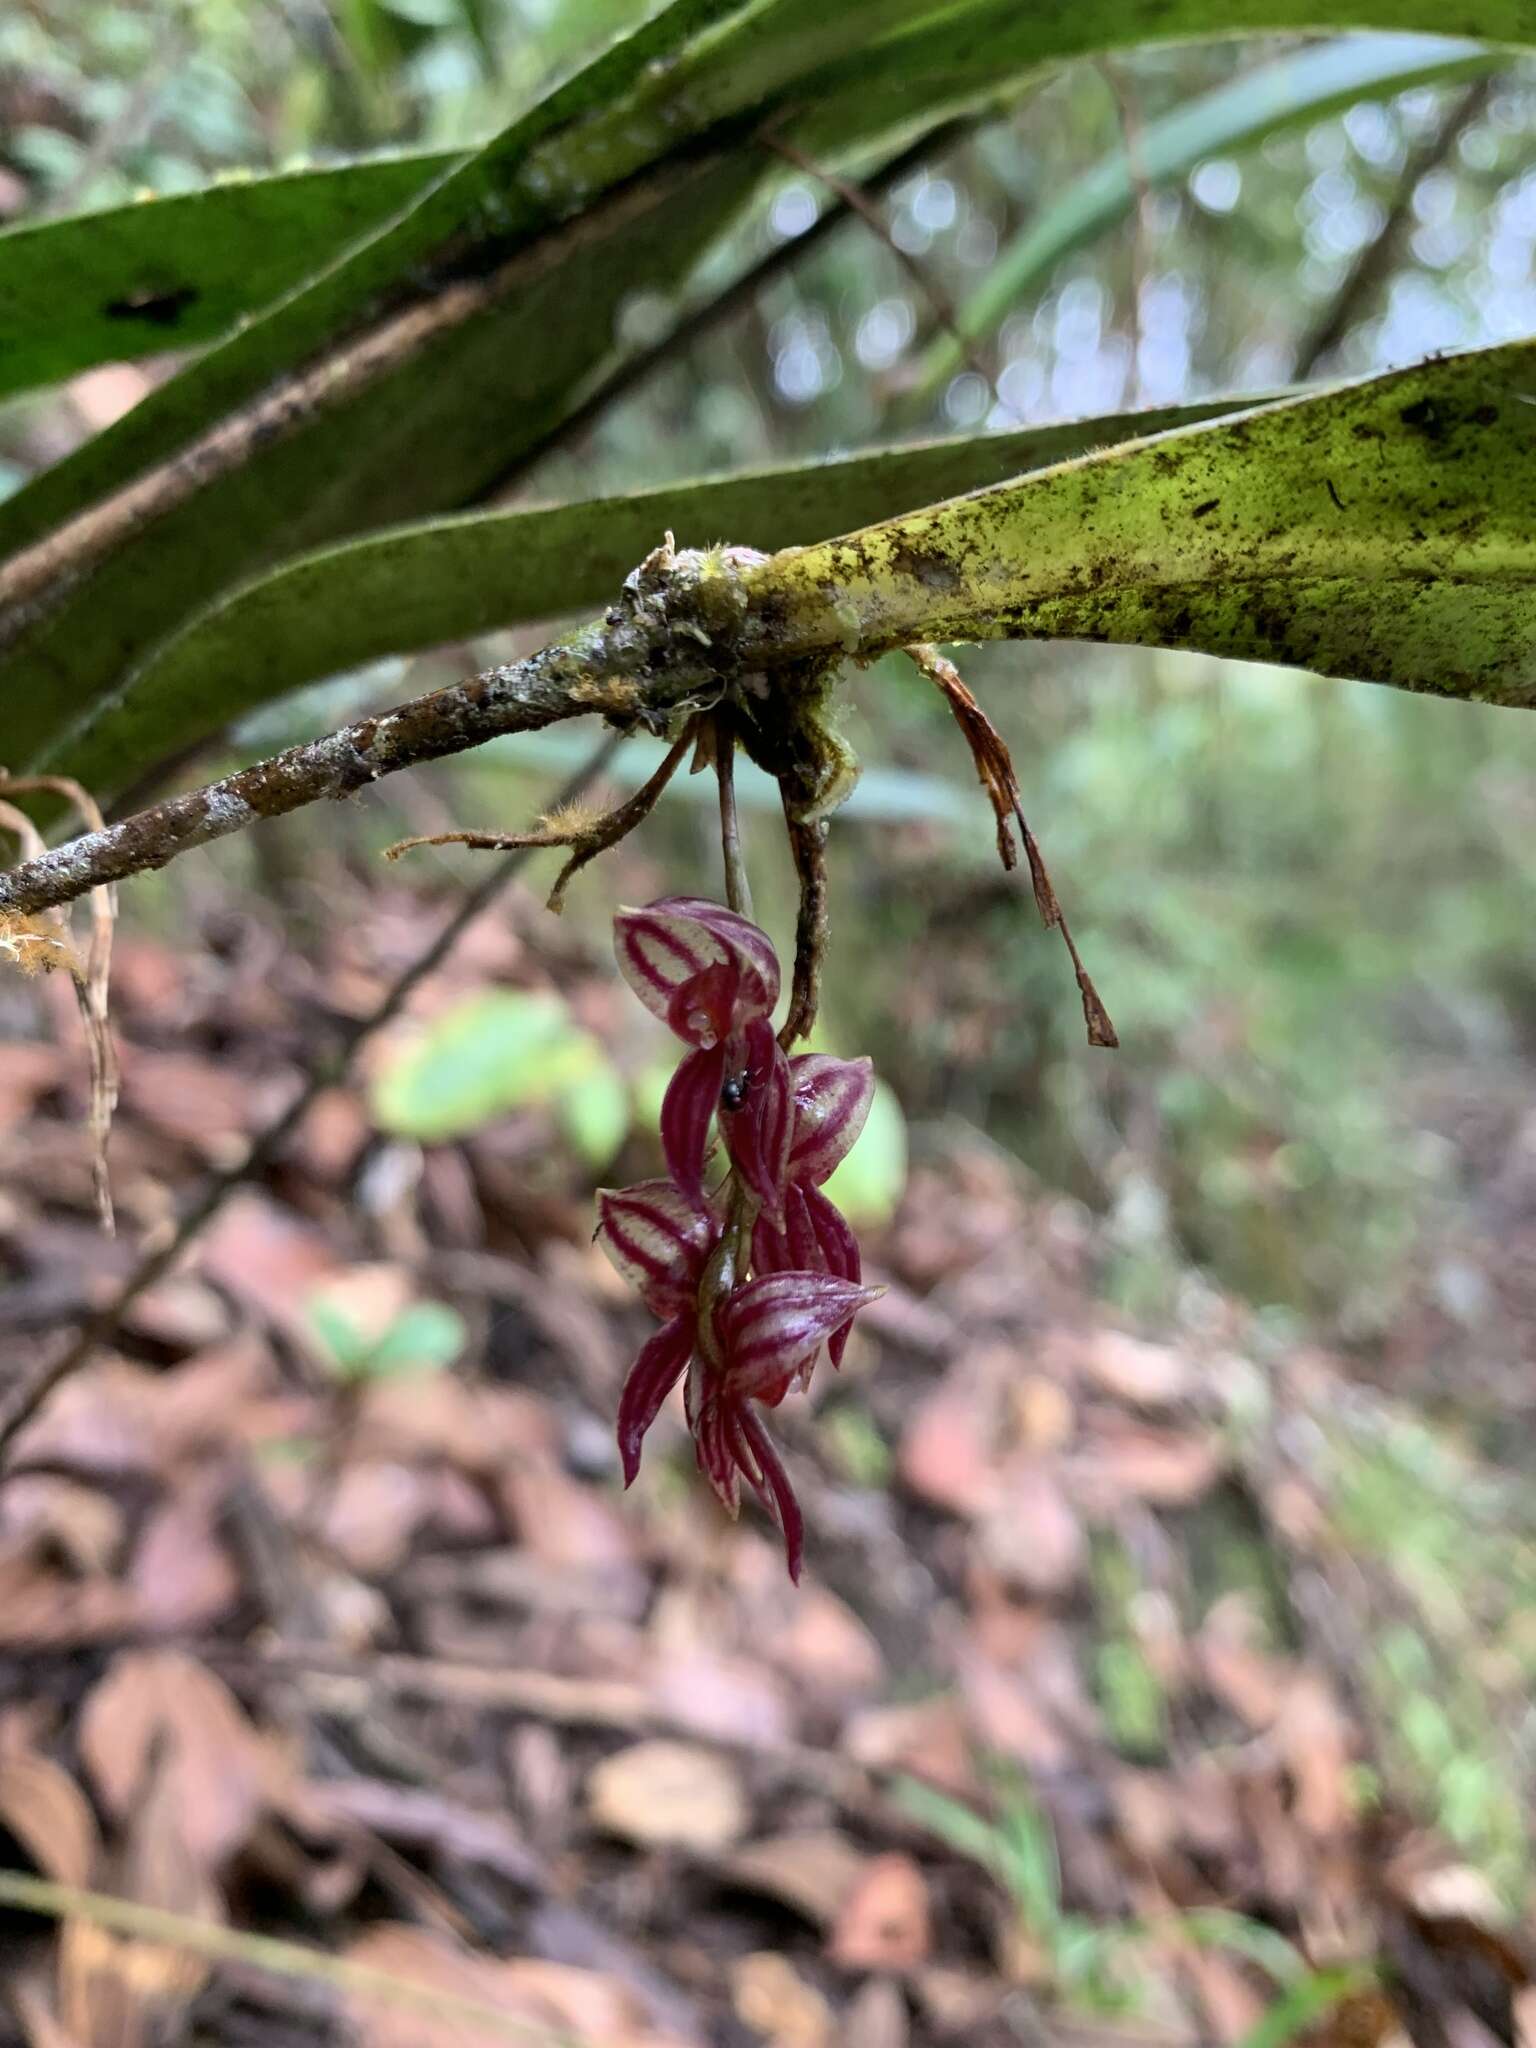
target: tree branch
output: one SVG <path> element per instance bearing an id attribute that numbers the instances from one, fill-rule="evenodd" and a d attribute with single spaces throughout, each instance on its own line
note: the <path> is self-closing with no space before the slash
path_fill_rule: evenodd
<path id="1" fill-rule="evenodd" d="M 499 667 L 353 724 L 76 839 L 0 875 L 0 915 L 19 916 L 72 900 L 92 887 L 166 865 L 183 851 L 323 799 L 341 799 L 398 769 L 449 756 L 504 734 L 537 730 L 566 718 L 595 712 L 622 723 L 664 724 L 670 711 L 695 692 L 718 693 L 718 667 L 708 659 L 709 630 L 686 606 L 647 587 L 644 564 L 626 586 L 625 599 L 602 620 L 553 643 L 524 661 Z M 691 558 L 669 557 L 673 573 Z"/>

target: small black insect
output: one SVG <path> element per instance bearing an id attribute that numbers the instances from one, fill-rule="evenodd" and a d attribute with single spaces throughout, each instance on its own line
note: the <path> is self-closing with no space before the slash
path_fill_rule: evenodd
<path id="1" fill-rule="evenodd" d="M 749 1071 L 744 1070 L 740 1073 L 727 1076 L 722 1085 L 720 1097 L 720 1107 L 724 1112 L 735 1113 L 742 1108 L 747 1098 L 752 1083 Z"/>

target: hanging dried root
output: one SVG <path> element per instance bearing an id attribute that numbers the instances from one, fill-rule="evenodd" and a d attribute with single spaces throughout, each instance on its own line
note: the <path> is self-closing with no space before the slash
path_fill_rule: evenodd
<path id="1" fill-rule="evenodd" d="M 826 846 L 829 828 L 825 820 L 805 821 L 796 819 L 788 792 L 784 792 L 785 819 L 800 886 L 795 956 L 788 1014 L 778 1035 L 780 1045 L 787 1051 L 796 1040 L 809 1037 L 819 1009 L 820 983 L 828 933 Z"/>
<path id="2" fill-rule="evenodd" d="M 393 861 L 412 848 L 455 844 L 496 852 L 547 847 L 570 848 L 570 856 L 557 878 L 547 901 L 550 911 L 561 912 L 566 890 L 576 873 L 603 852 L 616 845 L 647 817 L 695 741 L 698 720 L 692 720 L 648 781 L 627 800 L 610 811 L 595 814 L 584 802 L 571 803 L 547 814 L 534 832 L 513 835 L 465 830 L 409 837 L 386 848 L 385 857 Z"/>
<path id="3" fill-rule="evenodd" d="M 1019 862 L 1013 835 L 1015 824 L 1029 867 L 1035 900 L 1046 928 L 1058 928 L 1071 959 L 1082 1003 L 1089 1044 L 1114 1049 L 1119 1041 L 1109 1015 L 1080 956 L 1037 843 L 1023 814 L 1020 788 L 1006 743 L 952 663 L 929 644 L 914 644 L 905 650 L 917 669 L 942 692 L 971 751 L 977 774 L 995 814 L 998 850 L 1004 868 L 1012 872 Z"/>
<path id="4" fill-rule="evenodd" d="M 89 1118 L 94 1196 L 102 1227 L 110 1234 L 115 1226 L 107 1157 L 108 1140 L 118 1093 L 118 1075 L 109 1022 L 109 978 L 115 918 L 115 893 L 110 886 L 98 886 L 89 892 L 91 935 L 83 956 L 73 937 L 67 912 L 62 906 L 30 916 L 0 916 L 0 957 L 28 975 L 62 969 L 70 975 L 81 1014 L 89 1065 Z M 61 797 L 76 810 L 88 831 L 102 831 L 105 820 L 93 797 L 78 782 L 62 777 L 11 778 L 0 772 L 0 828 L 16 836 L 26 860 L 43 855 L 46 846 L 34 822 L 8 798 L 45 793 Z"/>

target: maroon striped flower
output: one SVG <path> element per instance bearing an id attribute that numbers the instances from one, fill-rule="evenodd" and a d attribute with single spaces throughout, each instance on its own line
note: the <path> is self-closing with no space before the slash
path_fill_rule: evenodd
<path id="1" fill-rule="evenodd" d="M 688 1362 L 693 1349 L 704 1268 L 723 1228 L 711 1211 L 688 1200 L 671 1181 L 658 1178 L 619 1191 L 600 1190 L 597 1239 L 618 1271 L 631 1283 L 654 1314 L 664 1319 L 663 1327 L 645 1344 L 626 1378 L 619 1405 L 617 1434 L 626 1488 L 638 1473 L 643 1438 Z"/>
<path id="2" fill-rule="evenodd" d="M 820 1272 L 856 1284 L 863 1278 L 858 1243 L 844 1216 L 820 1189 L 851 1148 L 864 1126 L 875 1089 L 870 1059 L 847 1061 L 821 1054 L 807 1054 L 789 1061 L 794 1120 L 787 1164 L 787 1188 L 781 1213 L 775 1218 L 759 1215 L 753 1237 L 753 1266 L 760 1275 L 797 1271 Z M 828 1354 L 835 1369 L 839 1365 L 852 1327 L 852 1315 L 828 1337 Z M 816 1360 L 814 1351 L 805 1363 L 807 1380 Z"/>
<path id="3" fill-rule="evenodd" d="M 793 1122 L 789 1066 L 769 1020 L 780 991 L 779 961 L 768 937 L 746 918 L 704 899 L 673 897 L 615 916 L 615 953 L 622 973 L 647 1007 L 692 1048 L 677 1069 L 664 1097 L 661 1119 L 662 1146 L 670 1174 L 685 1196 L 701 1206 L 710 1123 L 716 1116 L 731 1162 L 768 1214 L 781 1214 Z"/>
<path id="4" fill-rule="evenodd" d="M 859 1249 L 845 1221 L 821 1189 L 862 1129 L 874 1088 L 870 1063 L 810 1055 L 788 1060 L 770 1022 L 780 987 L 779 963 L 766 935 L 744 917 L 699 898 L 669 898 L 615 917 L 615 946 L 620 968 L 638 995 L 689 1047 L 663 1100 L 661 1134 L 670 1177 L 600 1194 L 598 1241 L 661 1323 L 630 1368 L 619 1404 L 617 1433 L 626 1487 L 637 1476 L 645 1434 L 686 1372 L 685 1408 L 700 1467 L 731 1514 L 736 1514 L 744 1477 L 782 1531 L 791 1577 L 799 1577 L 804 1530 L 793 1488 L 761 1417 L 796 1384 L 805 1386 L 824 1343 L 838 1362 L 855 1314 L 881 1290 L 863 1287 Z M 710 1126 L 716 1119 L 733 1169 L 713 1202 L 703 1188 Z"/>
<path id="5" fill-rule="evenodd" d="M 803 1379 L 822 1343 L 878 1292 L 824 1272 L 781 1272 L 726 1289 L 715 1302 L 700 1298 L 706 1269 L 723 1230 L 714 1212 L 695 1208 L 670 1181 L 656 1180 L 600 1194 L 599 1243 L 663 1324 L 641 1350 L 626 1379 L 619 1406 L 617 1433 L 626 1487 L 638 1474 L 643 1439 L 672 1389 L 688 1367 L 687 1411 L 701 1469 L 732 1514 L 739 1508 L 739 1478 L 745 1476 L 783 1533 L 791 1576 L 799 1578 L 803 1523 L 790 1482 L 757 1410 L 778 1405 L 795 1380 Z"/>
<path id="6" fill-rule="evenodd" d="M 734 1290 L 712 1311 L 710 1341 L 695 1346 L 684 1397 L 699 1466 L 732 1516 L 739 1509 L 739 1479 L 744 1476 L 782 1532 L 790 1577 L 798 1583 L 803 1549 L 803 1521 L 789 1478 L 759 1414 L 759 1408 L 777 1406 L 794 1383 L 804 1378 L 822 1343 L 879 1292 L 825 1274 L 789 1271 L 756 1279 Z"/>

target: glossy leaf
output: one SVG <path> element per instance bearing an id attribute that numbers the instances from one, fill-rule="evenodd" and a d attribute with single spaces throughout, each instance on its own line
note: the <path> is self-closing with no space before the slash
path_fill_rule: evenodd
<path id="1" fill-rule="evenodd" d="M 564 506 L 464 515 L 407 527 L 302 557 L 202 613 L 116 690 L 71 719 L 69 701 L 50 691 L 33 708 L 33 720 L 52 734 L 32 762 L 63 765 L 105 796 L 156 762 L 298 686 L 378 658 L 607 602 L 624 577 L 670 525 L 684 544 L 725 535 L 762 548 L 815 541 L 884 515 L 894 506 L 923 504 L 1063 459 L 1095 445 L 1236 409 L 1230 398 L 1194 407 L 1112 417 L 995 436 L 921 444 L 824 463 L 802 464 Z M 25 758 L 13 728 L 6 741 L 16 763 Z"/>
<path id="2" fill-rule="evenodd" d="M 292 289 L 464 158 L 464 151 L 397 153 L 258 176 L 231 176 L 201 191 L 168 195 L 73 217 L 16 226 L 0 234 L 0 398 L 67 377 L 103 361 L 126 360 L 207 342 Z"/>
<path id="3" fill-rule="evenodd" d="M 1520 342 L 1445 359 L 1109 450 L 817 546 L 781 554 L 742 575 L 749 602 L 772 612 L 775 648 L 880 650 L 921 640 L 1047 637 L 1173 646 L 1505 705 L 1536 704 L 1536 343 Z"/>
<path id="4" fill-rule="evenodd" d="M 675 284 L 761 181 L 765 157 L 747 138 L 772 118 L 829 161 L 853 158 L 965 108 L 994 103 L 1044 63 L 1144 39 L 1209 34 L 1209 10 L 1192 0 L 1085 0 L 1077 8 L 1019 8 L 1013 0 L 977 0 L 936 10 L 894 0 L 674 0 L 423 192 L 418 202 L 156 392 L 113 428 L 0 507 L 0 551 L 24 546 L 175 452 L 447 259 L 472 269 L 539 242 L 539 271 L 507 304 L 440 339 L 409 364 L 259 450 L 242 469 L 133 531 L 43 619 L 28 617 L 6 663 L 10 762 L 29 766 L 202 604 L 298 550 L 465 502 L 559 422 L 608 351 L 614 313 L 626 291 Z M 1237 0 L 1221 23 L 1231 33 L 1353 26 L 1432 29 L 1514 43 L 1536 39 L 1532 0 L 1458 0 L 1431 9 L 1426 0 Z M 623 184 L 634 214 L 598 216 L 594 205 Z"/>

